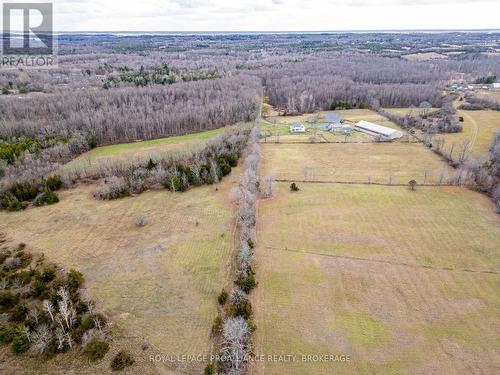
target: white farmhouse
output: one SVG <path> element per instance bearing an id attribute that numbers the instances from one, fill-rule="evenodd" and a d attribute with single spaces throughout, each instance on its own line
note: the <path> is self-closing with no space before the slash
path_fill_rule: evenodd
<path id="1" fill-rule="evenodd" d="M 394 129 L 376 124 L 366 121 L 360 121 L 355 125 L 355 129 L 370 135 L 375 136 L 379 136 L 386 140 L 391 140 L 403 137 L 403 132 Z"/>
<path id="2" fill-rule="evenodd" d="M 290 127 L 290 132 L 293 133 L 303 133 L 305 132 L 305 128 L 304 125 L 300 124 L 295 124 Z"/>
<path id="3" fill-rule="evenodd" d="M 493 83 L 492 85 L 492 89 L 496 91 L 500 90 L 500 82 L 496 82 L 498 83 Z"/>

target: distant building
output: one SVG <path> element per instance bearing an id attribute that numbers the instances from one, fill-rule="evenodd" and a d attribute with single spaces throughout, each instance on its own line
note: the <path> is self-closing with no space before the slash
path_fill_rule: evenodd
<path id="1" fill-rule="evenodd" d="M 331 123 L 329 124 L 341 123 L 344 121 L 344 117 L 340 114 L 336 113 L 327 113 L 326 112 L 325 117 L 326 122 Z"/>
<path id="2" fill-rule="evenodd" d="M 386 140 L 391 140 L 403 137 L 403 132 L 394 129 L 376 124 L 366 121 L 360 121 L 355 125 L 355 129 L 370 135 L 375 136 L 379 136 Z"/>
<path id="3" fill-rule="evenodd" d="M 327 130 L 334 133 L 349 134 L 351 134 L 353 128 L 350 126 L 345 124 L 339 123 L 334 123 L 327 126 Z"/>
<path id="4" fill-rule="evenodd" d="M 293 133 L 303 133 L 305 132 L 305 128 L 304 125 L 300 124 L 295 124 L 290 127 L 290 132 Z"/>

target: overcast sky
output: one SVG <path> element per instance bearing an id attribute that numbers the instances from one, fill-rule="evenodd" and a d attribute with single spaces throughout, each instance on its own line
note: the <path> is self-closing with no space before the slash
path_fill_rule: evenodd
<path id="1" fill-rule="evenodd" d="M 55 18 L 55 28 L 59 31 L 293 31 L 360 30 L 416 29 L 500 29 L 500 0 L 298 0 L 54 0 Z"/>

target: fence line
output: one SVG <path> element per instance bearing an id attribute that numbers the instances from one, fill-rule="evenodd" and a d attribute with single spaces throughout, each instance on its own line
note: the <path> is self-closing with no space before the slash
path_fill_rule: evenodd
<path id="1" fill-rule="evenodd" d="M 283 179 L 273 179 L 277 182 L 290 183 L 294 182 L 299 183 L 306 183 L 329 184 L 333 184 L 356 185 L 374 185 L 385 186 L 404 187 L 408 186 L 408 183 L 405 184 L 401 183 L 387 183 L 372 181 L 353 181 L 331 180 L 305 180 Z M 425 183 L 423 184 L 418 184 L 417 187 L 430 187 L 453 186 L 467 186 L 465 185 L 457 185 L 449 183 Z"/>
<path id="2" fill-rule="evenodd" d="M 471 273 L 476 273 L 500 275 L 500 271 L 483 269 L 454 268 L 442 266 L 423 265 L 405 262 L 401 262 L 383 259 L 370 258 L 344 255 L 313 251 L 303 250 L 299 249 L 281 248 L 273 246 L 266 246 L 267 249 L 278 251 L 283 251 L 304 254 L 308 254 L 327 257 L 366 262 L 387 264 L 395 266 L 399 266 L 432 270 Z"/>
<path id="3" fill-rule="evenodd" d="M 322 141 L 318 142 L 302 141 L 283 141 L 277 142 L 273 141 L 267 142 L 262 142 L 261 140 L 260 144 L 308 144 L 312 145 L 325 144 L 419 144 L 423 143 L 422 141 L 400 142 L 388 142 L 380 141 L 382 142 L 372 141 L 350 141 L 346 142 L 342 141 Z"/>

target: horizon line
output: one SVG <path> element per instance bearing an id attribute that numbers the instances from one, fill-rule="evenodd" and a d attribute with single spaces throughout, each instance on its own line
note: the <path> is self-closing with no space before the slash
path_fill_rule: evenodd
<path id="1" fill-rule="evenodd" d="M 87 33 L 100 34 L 127 33 L 134 34 L 194 34 L 268 34 L 298 34 L 343 33 L 385 33 L 412 32 L 416 33 L 435 32 L 489 32 L 500 33 L 500 28 L 471 28 L 449 29 L 429 28 L 427 29 L 356 29 L 334 30 L 188 30 L 184 31 L 180 30 L 140 30 L 136 31 L 130 30 L 78 30 L 74 31 L 64 30 L 54 30 L 53 33 L 62 34 L 83 34 Z M 23 33 L 23 30 L 14 30 L 10 33 Z M 0 35 L 5 34 L 0 31 Z"/>

